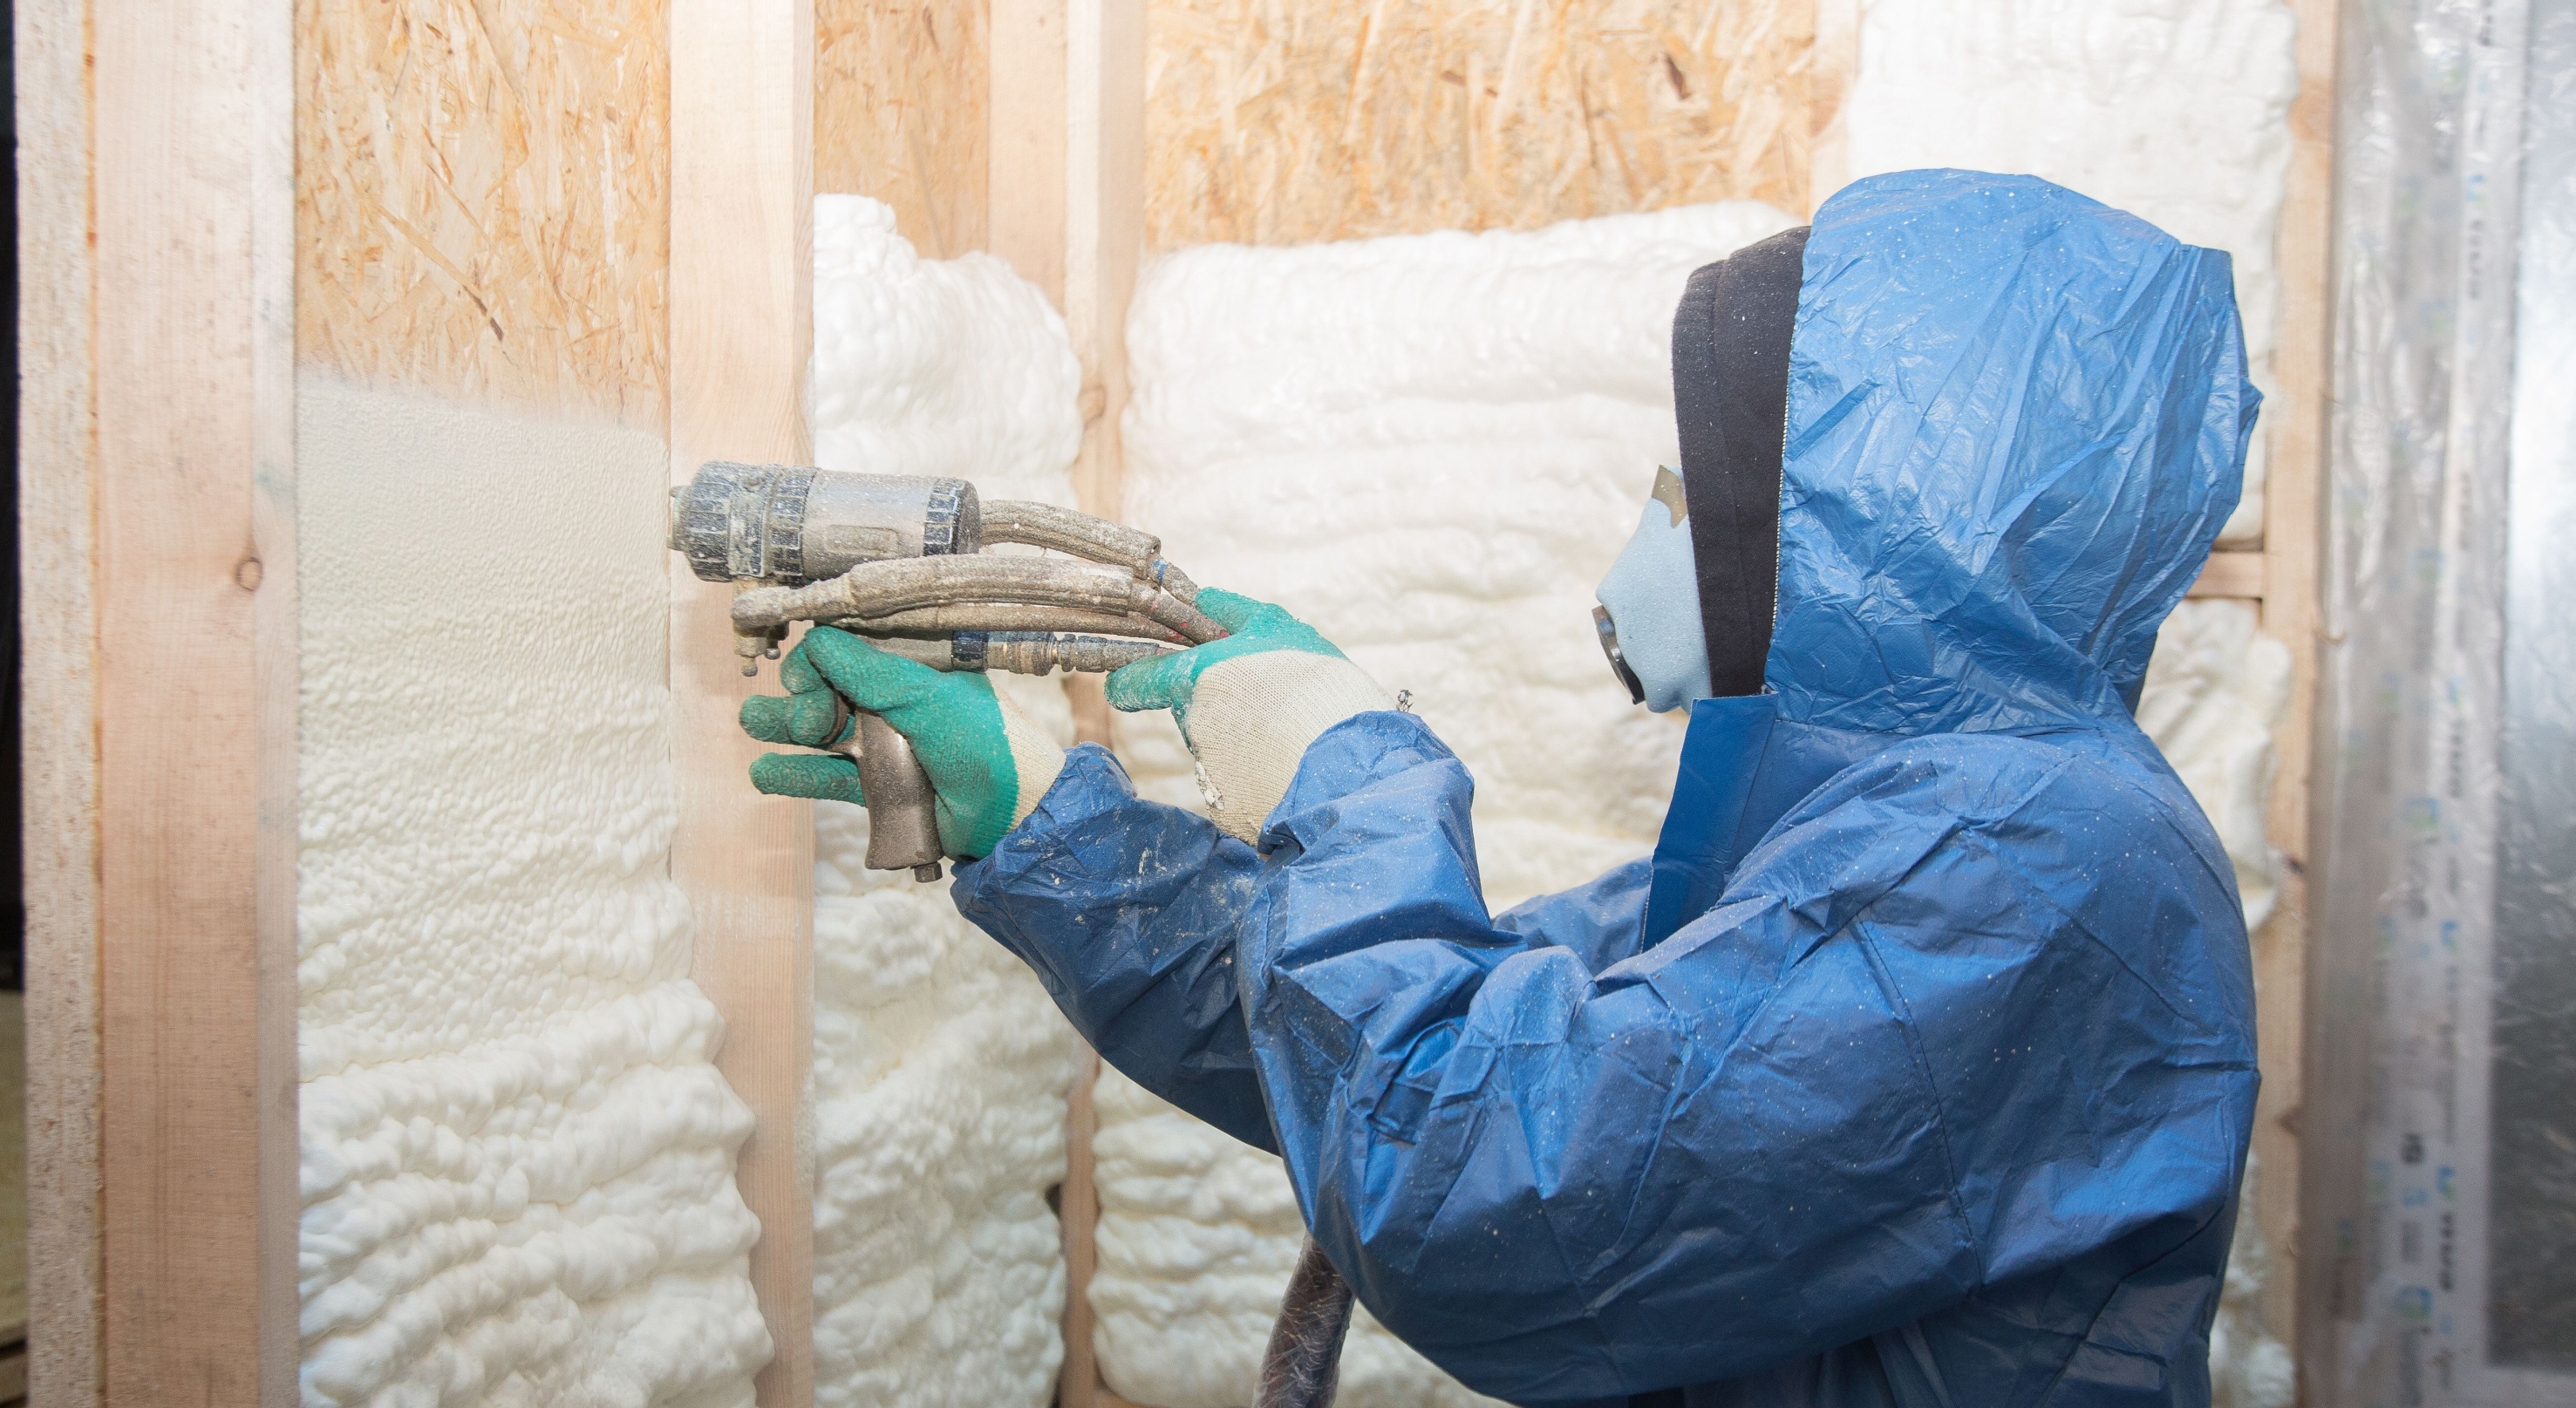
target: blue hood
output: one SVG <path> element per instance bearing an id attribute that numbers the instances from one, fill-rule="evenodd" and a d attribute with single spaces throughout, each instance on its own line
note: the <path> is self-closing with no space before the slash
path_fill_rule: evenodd
<path id="1" fill-rule="evenodd" d="M 2227 254 L 2182 244 L 2144 221 L 2037 178 L 1942 170 L 1884 176 L 1846 188 L 1819 209 L 1809 240 L 1791 354 L 1776 626 L 1765 672 L 1785 719 L 1880 732 L 2017 731 L 2129 714 L 2143 681 L 2158 626 L 2187 590 L 2239 495 L 2242 461 L 2261 397 L 2249 383 Z"/>

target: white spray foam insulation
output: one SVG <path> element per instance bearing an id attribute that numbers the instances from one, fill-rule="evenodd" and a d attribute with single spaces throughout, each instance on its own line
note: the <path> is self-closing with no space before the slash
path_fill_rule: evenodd
<path id="1" fill-rule="evenodd" d="M 2271 915 L 2277 895 L 2281 859 L 2267 839 L 2266 816 L 2277 759 L 2271 736 L 2289 701 L 2293 662 L 2288 646 L 2259 632 L 2255 607 L 2241 600 L 2205 599 L 2182 602 L 2161 628 L 2136 717 L 2204 809 L 2234 864 L 2249 933 Z"/>
<path id="2" fill-rule="evenodd" d="M 1169 255 L 1147 269 L 1132 306 L 1127 340 L 1135 393 L 1125 419 L 1127 519 L 1162 536 L 1167 556 L 1204 582 L 1287 604 L 1422 714 L 1475 772 L 1478 853 L 1488 893 L 1500 904 L 1574 883 L 1649 848 L 1670 792 L 1682 725 L 1633 708 L 1613 684 L 1590 620 L 1594 586 L 1633 530 L 1658 465 L 1678 459 L 1668 368 L 1671 315 L 1691 270 L 1796 222 L 1761 203 L 1734 202 L 1563 224 L 1534 232 L 1446 233 L 1294 248 L 1200 247 Z M 1118 740 L 1169 798 L 1189 797 L 1186 758 L 1162 716 L 1142 716 Z"/>
<path id="3" fill-rule="evenodd" d="M 1593 587 L 1632 531 L 1658 465 L 1677 457 L 1668 357 L 1671 314 L 1691 270 L 1796 222 L 1768 206 L 1742 201 L 1572 223 L 1528 233 L 1438 234 L 1294 248 L 1199 247 L 1170 255 L 1147 270 L 1130 313 L 1128 349 L 1137 392 L 1126 417 L 1127 520 L 1162 536 L 1168 556 L 1202 581 L 1286 604 L 1417 708 L 1474 770 L 1479 863 L 1495 907 L 1581 881 L 1652 847 L 1676 769 L 1682 723 L 1633 708 L 1612 678 L 1590 624 Z M 1091 1291 L 1104 1375 L 1122 1397 L 1163 1408 L 1249 1404 L 1255 1366 L 1302 1235 L 1282 1165 L 1182 1115 L 1112 1072 L 1099 1085 L 1100 1266 Z M 1339 1400 L 1351 1408 L 1481 1402 L 1368 1321 L 1354 1328 Z M 1187 755 L 1164 714 L 1120 716 L 1119 749 L 1150 794 L 1195 806 Z"/>
<path id="4" fill-rule="evenodd" d="M 2269 396 L 2276 385 L 2270 369 L 2280 306 L 2275 237 L 2290 149 L 2289 108 L 2297 92 L 2292 8 L 2281 0 L 2021 0 L 1863 0 L 1858 73 L 1845 105 L 1850 176 L 1941 166 L 2038 175 L 2146 219 L 2185 241 L 2231 253 L 2254 381 Z M 2260 534 L 2268 432 L 2260 432 L 2248 461 L 2243 499 L 2222 537 L 2249 542 Z"/>
<path id="5" fill-rule="evenodd" d="M 2136 717 L 2202 806 L 2233 862 L 2249 933 L 2270 916 L 2276 904 L 2282 859 L 2268 841 L 2265 822 L 2278 761 L 2272 735 L 2289 702 L 2293 661 L 2287 645 L 2259 632 L 2255 607 L 2241 600 L 2185 600 L 2161 628 Z M 2210 1333 L 2215 1408 L 2288 1408 L 2295 1380 L 2290 1352 L 2265 1324 L 2261 1297 L 2272 1263 L 2252 1211 L 2258 1168 L 2248 1168 L 2219 1312 Z"/>
<path id="6" fill-rule="evenodd" d="M 817 803 L 814 1099 L 817 1167 L 815 1270 L 816 1402 L 826 1408 L 1043 1408 L 1055 1389 L 1065 1286 L 1060 1227 L 1046 1195 L 1064 1177 L 1066 1096 L 1079 1043 L 1031 973 L 956 913 L 947 886 L 865 869 L 866 813 L 853 806 Z M 896 233 L 891 209 L 866 197 L 822 196 L 815 201 L 813 441 L 825 469 L 968 477 L 984 496 L 1073 504 L 1067 469 L 1080 443 L 1079 369 L 1062 323 L 1038 291 L 993 257 L 925 261 Z M 994 676 L 996 686 L 1062 742 L 1071 742 L 1070 711 L 1059 679 Z"/>
<path id="7" fill-rule="evenodd" d="M 732 1179 L 752 1115 L 710 1065 L 721 1019 L 687 977 L 692 922 L 666 864 L 675 817 L 665 668 L 667 450 L 650 434 L 462 407 L 306 377 L 297 388 L 302 683 L 300 956 L 303 1396 L 307 1404 L 744 1405 L 771 1348 L 748 1281 L 746 1253 L 759 1232 Z"/>

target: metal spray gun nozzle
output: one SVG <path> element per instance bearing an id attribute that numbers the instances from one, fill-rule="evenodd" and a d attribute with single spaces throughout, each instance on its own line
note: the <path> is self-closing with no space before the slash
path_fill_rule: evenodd
<path id="1" fill-rule="evenodd" d="M 778 659 L 793 621 L 825 622 L 867 637 L 876 646 L 942 670 L 1107 671 L 1171 648 L 1218 638 L 1225 633 L 1193 608 L 1196 585 L 1160 557 L 1160 540 L 1114 523 L 1044 504 L 983 500 L 963 479 L 845 473 L 812 468 L 711 462 L 671 495 L 670 542 L 702 580 L 734 583 L 733 622 L 744 675 L 757 675 L 761 659 Z M 838 750 L 855 757 L 871 820 L 868 867 L 912 870 L 924 882 L 941 875 L 934 792 L 907 740 L 876 716 L 862 712 Z M 987 544 L 1022 544 L 1065 556 L 986 556 Z"/>

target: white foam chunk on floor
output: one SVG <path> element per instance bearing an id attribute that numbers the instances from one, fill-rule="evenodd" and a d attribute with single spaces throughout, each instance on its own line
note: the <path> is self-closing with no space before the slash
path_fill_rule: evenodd
<path id="1" fill-rule="evenodd" d="M 2275 908 L 2282 860 L 2267 839 L 2265 821 L 2278 760 L 2271 736 L 2289 702 L 2293 662 L 2288 646 L 2259 632 L 2256 609 L 2242 600 L 2185 600 L 2161 628 L 2137 717 L 2201 805 L 2232 860 L 2250 931 L 2259 928 Z M 2211 1362 L 2216 1408 L 2286 1408 L 2292 1399 L 2293 1377 L 2290 1351 L 2266 1324 L 2261 1297 L 2273 1265 L 2252 1210 L 2259 1168 L 2248 1167 L 2219 1314 L 2211 1331 Z"/>
<path id="2" fill-rule="evenodd" d="M 1440 234 L 1295 248 L 1196 247 L 1159 260 L 1142 279 L 1128 329 L 1136 395 L 1125 420 L 1128 520 L 1162 536 L 1168 557 L 1204 582 L 1287 604 L 1413 705 L 1474 770 L 1479 864 L 1495 905 L 1574 884 L 1650 848 L 1674 777 L 1682 725 L 1632 707 L 1606 666 L 1589 620 L 1594 585 L 1632 531 L 1658 465 L 1677 456 L 1668 360 L 1671 314 L 1691 270 L 1796 222 L 1766 205 L 1731 203 L 1579 222 L 1528 233 Z M 1123 1397 L 1162 1408 L 1249 1404 L 1255 1365 L 1302 1234 L 1282 1166 L 1175 1111 L 1111 1072 L 1099 1086 L 1100 1267 L 1091 1291 L 1104 1376 Z M 1354 1328 L 1339 1401 L 1351 1408 L 1478 1401 L 1372 1323 Z M 1194 805 L 1187 755 L 1163 714 L 1120 717 L 1119 748 L 1150 794 Z"/>
<path id="3" fill-rule="evenodd" d="M 667 451 L 657 436 L 611 425 L 571 424 L 362 389 L 309 375 L 298 383 L 301 867 L 299 898 L 303 1395 L 307 1404 L 742 1405 L 771 1348 L 748 1281 L 747 1253 L 759 1230 L 732 1177 L 752 1116 L 710 1064 L 722 1023 L 687 974 L 692 921 L 666 864 L 676 815 L 665 677 Z"/>
<path id="4" fill-rule="evenodd" d="M 2290 151 L 2289 108 L 2297 92 L 2293 13 L 2283 0 L 1972 0 L 1863 0 L 1859 68 L 1845 106 L 1850 176 L 1942 166 L 2037 175 L 2137 215 L 2187 242 L 2225 250 L 2232 255 L 2254 381 L 2268 396 L 2280 301 L 2275 236 Z M 2260 536 L 2268 432 L 2262 432 L 2248 461 L 2245 496 L 2223 537 L 2244 542 Z"/>
<path id="5" fill-rule="evenodd" d="M 955 913 L 948 886 L 865 869 L 866 814 L 855 806 L 816 804 L 814 1117 L 815 1121 L 815 1401 L 826 1408 L 1043 1408 L 1056 1387 L 1065 1286 L 1060 1227 L 1046 1195 L 1064 1176 L 1066 1096 L 1079 1043 L 1031 973 Z M 1080 443 L 1079 370 L 1061 321 L 1035 288 L 989 255 L 923 261 L 896 231 L 889 207 L 859 196 L 821 196 L 815 202 L 813 437 L 824 469 L 967 477 L 983 496 L 1073 504 L 1067 469 Z M 1069 744 L 1071 714 L 1059 680 L 995 676 L 995 686 Z"/>

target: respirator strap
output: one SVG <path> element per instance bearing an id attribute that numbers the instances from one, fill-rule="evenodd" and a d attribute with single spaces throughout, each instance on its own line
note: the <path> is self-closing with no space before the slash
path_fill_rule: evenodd
<path id="1" fill-rule="evenodd" d="M 1759 694 L 1775 619 L 1789 356 L 1809 229 L 1802 226 L 1762 240 L 1693 273 L 1675 316 L 1672 361 L 1682 465 L 1713 695 L 1723 697 Z"/>

